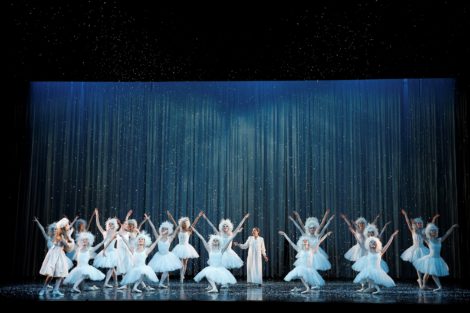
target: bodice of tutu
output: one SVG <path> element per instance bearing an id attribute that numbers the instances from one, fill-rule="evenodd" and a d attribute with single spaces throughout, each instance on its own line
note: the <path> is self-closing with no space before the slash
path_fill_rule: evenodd
<path id="1" fill-rule="evenodd" d="M 356 232 L 355 237 L 357 241 L 361 247 L 364 247 L 365 241 L 366 238 L 365 238 L 364 234 L 360 232 Z"/>
<path id="2" fill-rule="evenodd" d="M 82 266 L 89 265 L 90 255 L 90 251 L 88 250 L 84 251 L 80 250 L 78 251 L 77 252 L 76 258 L 77 262 L 77 266 Z"/>
<path id="3" fill-rule="evenodd" d="M 299 265 L 302 265 L 307 267 L 311 267 L 313 263 L 313 251 L 309 250 L 300 250 L 298 254 L 299 261 Z"/>
<path id="4" fill-rule="evenodd" d="M 428 243 L 429 249 L 430 251 L 429 256 L 434 258 L 438 258 L 440 257 L 441 249 L 441 243 L 440 239 L 438 240 L 432 240 L 434 241 L 429 240 Z"/>
<path id="5" fill-rule="evenodd" d="M 132 250 L 133 250 L 137 242 L 136 240 L 137 236 L 135 233 L 130 233 L 128 239 L 129 245 L 131 249 Z"/>
<path id="6" fill-rule="evenodd" d="M 185 244 L 183 245 L 189 244 L 189 232 L 184 232 L 180 231 L 178 234 L 179 245 L 180 244 Z"/>
<path id="7" fill-rule="evenodd" d="M 54 245 L 52 239 L 49 237 L 47 240 L 47 248 L 48 250 L 52 248 Z"/>
<path id="8" fill-rule="evenodd" d="M 368 265 L 375 268 L 380 267 L 381 260 L 381 256 L 380 253 L 371 252 L 369 251 L 366 257 L 367 257 L 367 261 Z"/>
<path id="9" fill-rule="evenodd" d="M 110 252 L 115 250 L 115 248 L 116 238 L 112 240 L 111 242 L 108 246 L 107 245 L 106 252 Z M 104 232 L 104 238 L 107 238 L 107 232 Z M 106 239 L 105 244 L 106 245 L 108 244 L 109 240 L 110 239 Z"/>
<path id="10" fill-rule="evenodd" d="M 169 252 L 170 244 L 169 240 L 164 241 L 160 240 L 158 243 L 158 252 L 161 254 L 167 254 Z"/>
<path id="11" fill-rule="evenodd" d="M 419 233 L 416 231 L 415 230 L 412 234 L 413 246 L 419 247 L 423 247 L 424 246 L 423 241 L 423 236 Z"/>
<path id="12" fill-rule="evenodd" d="M 231 236 L 224 234 L 223 233 L 221 237 L 222 239 L 222 243 L 221 247 L 225 247 L 225 246 L 230 238 Z M 230 241 L 229 245 L 227 246 L 226 250 L 231 250 L 233 241 Z"/>
<path id="13" fill-rule="evenodd" d="M 223 267 L 222 258 L 222 252 L 220 251 L 211 251 L 209 254 L 209 260 L 210 266 L 219 267 Z"/>
<path id="14" fill-rule="evenodd" d="M 145 265 L 145 263 L 147 255 L 145 251 L 145 250 L 141 251 L 134 251 L 133 258 L 133 262 L 135 267 L 141 266 Z"/>

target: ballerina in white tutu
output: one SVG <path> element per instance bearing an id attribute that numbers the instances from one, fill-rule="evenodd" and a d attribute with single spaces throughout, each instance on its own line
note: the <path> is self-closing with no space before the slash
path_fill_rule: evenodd
<path id="1" fill-rule="evenodd" d="M 217 235 L 221 237 L 223 241 L 222 244 L 223 246 L 233 235 L 238 233 L 241 228 L 246 220 L 249 216 L 249 213 L 247 213 L 237 227 L 233 230 L 233 223 L 228 219 L 222 219 L 219 224 L 217 229 L 207 217 L 204 213 L 203 216 L 204 218 L 212 228 Z M 222 258 L 222 263 L 226 269 L 230 269 L 241 268 L 244 264 L 240 257 L 233 251 L 232 246 L 232 242 L 230 242 L 227 248 L 224 252 Z M 226 287 L 225 285 L 222 287 Z"/>
<path id="2" fill-rule="evenodd" d="M 148 219 L 150 225 L 153 231 L 154 235 L 157 239 L 158 245 L 158 251 L 152 258 L 148 265 L 157 273 L 161 272 L 162 274 L 159 285 L 160 288 L 168 288 L 168 285 L 164 284 L 165 280 L 169 277 L 169 272 L 176 270 L 181 269 L 183 265 L 181 261 L 174 253 L 169 251 L 172 242 L 176 236 L 179 231 L 179 225 L 174 232 L 173 230 L 173 226 L 170 222 L 166 221 L 161 224 L 158 233 L 153 223 Z"/>
<path id="3" fill-rule="evenodd" d="M 208 263 L 209 265 L 199 272 L 193 279 L 197 282 L 201 281 L 204 278 L 206 278 L 211 287 L 208 291 L 210 293 L 217 293 L 218 291 L 216 284 L 225 285 L 236 283 L 236 279 L 225 267 L 222 262 L 222 256 L 237 233 L 241 231 L 241 228 L 236 229 L 232 235 L 222 244 L 224 241 L 220 235 L 210 235 L 209 242 L 206 242 L 202 235 L 198 233 L 196 229 L 193 226 L 194 233 L 200 238 L 209 254 L 209 259 Z"/>
<path id="4" fill-rule="evenodd" d="M 106 277 L 104 283 L 103 288 L 113 288 L 113 286 L 109 285 L 109 281 L 112 275 L 115 282 L 115 286 L 118 286 L 116 271 L 116 268 L 119 262 L 116 247 L 115 247 L 118 229 L 118 223 L 116 218 L 111 218 L 106 221 L 106 230 L 104 230 L 100 224 L 99 219 L 99 214 L 98 209 L 95 209 L 96 224 L 98 228 L 102 235 L 105 242 L 105 246 L 103 250 L 95 257 L 93 264 L 94 267 L 107 269 Z"/>
<path id="5" fill-rule="evenodd" d="M 126 215 L 123 223 L 120 225 L 118 233 L 119 235 L 116 239 L 116 248 L 118 260 L 116 268 L 116 275 L 124 275 L 133 267 L 132 260 L 133 257 L 132 252 L 135 246 L 135 239 L 138 234 L 138 230 L 136 231 L 137 222 L 134 220 L 128 220 L 133 211 L 129 210 Z M 121 289 L 126 289 L 124 288 L 118 288 Z M 120 223 L 118 219 L 118 223 Z"/>
<path id="6" fill-rule="evenodd" d="M 289 220 L 293 222 L 296 228 L 301 232 L 301 236 L 308 237 L 310 246 L 315 246 L 319 240 L 324 234 L 335 215 L 332 215 L 328 220 L 328 216 L 331 210 L 327 209 L 322 219 L 321 225 L 316 217 L 310 217 L 306 219 L 305 225 L 303 224 L 301 219 L 299 215 L 296 211 L 292 212 L 297 219 L 297 223 L 293 218 L 289 216 Z M 325 271 L 331 269 L 331 264 L 328 259 L 329 258 L 326 252 L 320 247 L 316 251 L 317 255 L 313 258 L 313 265 L 315 269 L 321 271 Z M 299 253 L 295 256 L 298 257 Z"/>
<path id="7" fill-rule="evenodd" d="M 329 232 L 319 239 L 314 246 L 310 246 L 310 241 L 308 237 L 302 236 L 298 241 L 297 245 L 287 236 L 285 232 L 279 230 L 279 234 L 285 237 L 285 238 L 298 254 L 298 258 L 294 264 L 295 268 L 287 274 L 284 279 L 286 281 L 290 281 L 294 279 L 300 279 L 306 289 L 301 293 L 307 293 L 311 291 L 311 289 L 316 289 L 325 284 L 325 282 L 314 267 L 314 258 L 320 253 L 317 253 L 320 244 L 333 232 Z M 297 291 L 296 287 L 290 291 Z"/>
<path id="8" fill-rule="evenodd" d="M 57 222 L 53 239 L 52 240 L 52 246 L 47 253 L 40 269 L 40 274 L 46 276 L 45 283 L 39 293 L 40 297 L 46 293 L 48 284 L 54 277 L 57 278 L 52 294 L 55 296 L 64 296 L 59 290 L 60 285 L 63 280 L 68 274 L 68 269 L 67 258 L 65 254 L 66 251 L 70 251 L 74 246 L 74 241 L 70 238 L 68 230 L 69 230 L 69 222 L 67 218 L 64 218 Z"/>
<path id="9" fill-rule="evenodd" d="M 198 258 L 199 255 L 192 245 L 189 242 L 189 238 L 192 233 L 192 227 L 194 227 L 202 216 L 203 212 L 201 211 L 194 221 L 192 226 L 188 217 L 183 217 L 179 219 L 177 223 L 169 211 L 167 211 L 167 215 L 173 223 L 175 227 L 179 227 L 178 240 L 178 244 L 174 247 L 172 251 L 177 257 L 181 259 L 182 263 L 182 267 L 180 270 L 180 282 L 183 283 L 185 274 L 187 267 L 188 259 L 193 258 Z"/>
<path id="10" fill-rule="evenodd" d="M 441 290 L 442 288 L 439 277 L 445 276 L 449 276 L 449 267 L 440 255 L 442 242 L 446 240 L 450 236 L 454 229 L 459 226 L 455 223 L 442 237 L 438 238 L 438 227 L 432 223 L 426 225 L 425 233 L 426 237 L 425 241 L 429 248 L 430 252 L 426 255 L 413 262 L 413 264 L 418 271 L 424 274 L 423 281 L 421 288 L 422 289 L 426 288 L 426 283 L 430 275 L 431 275 L 438 288 L 434 289 L 435 292 Z"/>
<path id="11" fill-rule="evenodd" d="M 135 284 L 131 291 L 140 293 L 143 292 L 139 289 L 137 287 L 145 280 L 152 282 L 159 282 L 158 278 L 155 273 L 150 266 L 146 265 L 145 262 L 148 255 L 153 251 L 157 244 L 156 240 L 153 244 L 149 235 L 143 230 L 137 237 L 137 246 L 133 252 L 133 266 L 125 275 L 122 281 L 121 280 L 121 285 Z"/>
<path id="12" fill-rule="evenodd" d="M 257 226 L 252 229 L 252 236 L 249 236 L 244 244 L 234 242 L 233 245 L 242 249 L 248 249 L 247 264 L 247 282 L 250 283 L 261 285 L 263 281 L 262 278 L 262 257 L 268 263 L 268 258 L 266 254 L 266 250 L 263 237 L 260 236 L 260 230 Z"/>
<path id="13" fill-rule="evenodd" d="M 105 275 L 100 271 L 94 267 L 89 264 L 89 260 L 93 258 L 94 252 L 104 244 L 104 240 L 100 243 L 93 247 L 94 237 L 90 232 L 83 232 L 83 231 L 78 234 L 76 241 L 75 258 L 77 261 L 77 265 L 69 274 L 64 281 L 64 284 L 73 284 L 72 291 L 73 292 L 81 293 L 79 286 L 84 280 L 89 279 L 95 281 L 99 281 L 104 279 Z"/>
<path id="14" fill-rule="evenodd" d="M 361 288 L 359 291 L 370 292 L 371 290 L 374 295 L 382 291 L 379 286 L 390 287 L 396 286 L 393 280 L 383 269 L 381 265 L 381 259 L 383 254 L 387 251 L 393 240 L 398 235 L 398 230 L 391 235 L 391 237 L 387 243 L 383 248 L 380 239 L 373 237 L 366 238 L 365 245 L 368 252 L 366 257 L 364 266 L 361 266 L 361 271 L 355 278 L 353 282 L 355 283 L 359 283 L 363 286 L 366 281 L 370 287 L 366 289 Z"/>
<path id="15" fill-rule="evenodd" d="M 379 235 L 378 228 L 373 224 L 368 224 L 365 229 L 364 232 L 366 239 L 370 237 L 375 237 L 381 239 L 380 235 L 384 232 L 382 231 Z M 352 266 L 352 270 L 359 272 L 361 271 L 363 266 L 367 264 L 367 257 L 368 251 L 365 256 L 360 257 Z M 386 262 L 382 259 L 381 262 L 381 266 L 383 270 L 387 273 L 389 272 L 389 268 Z M 383 229 L 385 229 L 385 225 Z M 358 290 L 361 291 L 363 290 Z"/>

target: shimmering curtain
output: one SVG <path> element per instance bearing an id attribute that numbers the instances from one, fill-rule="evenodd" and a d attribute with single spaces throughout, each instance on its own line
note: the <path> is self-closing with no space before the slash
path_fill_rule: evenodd
<path id="1" fill-rule="evenodd" d="M 283 229 L 294 239 L 300 236 L 287 217 L 296 209 L 303 218 L 314 215 L 320 218 L 327 207 L 337 216 L 330 227 L 334 234 L 323 244 L 333 266 L 325 277 L 352 277 L 353 273 L 343 255 L 355 242 L 338 213 L 345 213 L 351 218 L 363 216 L 369 220 L 381 212 L 380 227 L 387 221 L 393 222 L 384 236 L 387 241 L 393 229 L 400 229 L 399 236 L 385 256 L 394 278 L 413 278 L 415 273 L 411 265 L 399 259 L 401 252 L 411 245 L 411 236 L 400 213 L 401 207 L 428 220 L 435 212 L 441 215 L 438 224 L 444 233 L 457 219 L 454 126 L 454 81 L 449 79 L 396 79 L 359 81 L 113 83 L 41 82 L 31 84 L 30 120 L 31 136 L 31 158 L 27 190 L 25 197 L 26 216 L 17 216 L 18 232 L 24 233 L 25 245 L 18 245 L 16 255 L 22 256 L 15 265 L 24 276 L 37 275 L 44 253 L 44 241 L 30 219 L 35 215 L 44 223 L 52 222 L 65 214 L 71 218 L 77 213 L 88 219 L 96 206 L 101 210 L 101 224 L 109 216 L 123 217 L 131 208 L 139 221 L 147 211 L 156 225 L 166 219 L 165 209 L 169 209 L 175 217 L 188 216 L 193 220 L 201 209 L 217 225 L 221 218 L 231 218 L 236 225 L 247 211 L 251 215 L 237 241 L 245 241 L 254 226 L 260 226 L 270 260 L 265 267 L 265 276 L 276 278 L 283 276 L 291 269 L 296 254 L 276 232 Z M 454 235 L 443 245 L 443 255 L 451 268 L 451 276 L 459 278 L 459 235 Z M 189 264 L 189 276 L 206 265 L 207 254 L 196 236 L 189 239 L 202 256 Z M 206 236 L 211 232 L 207 224 L 202 219 L 196 227 Z M 246 251 L 234 249 L 245 259 Z M 233 272 L 244 276 L 245 268 Z M 91 229 L 101 238 L 93 224 Z"/>

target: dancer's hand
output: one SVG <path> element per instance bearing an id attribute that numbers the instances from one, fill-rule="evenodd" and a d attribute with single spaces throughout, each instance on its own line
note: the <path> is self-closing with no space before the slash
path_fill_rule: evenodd
<path id="1" fill-rule="evenodd" d="M 281 231 L 277 232 L 281 235 L 284 235 L 282 236 L 286 235 L 285 232 Z"/>
<path id="2" fill-rule="evenodd" d="M 270 261 L 269 260 L 267 256 L 264 256 L 265 263 L 266 262 Z"/>

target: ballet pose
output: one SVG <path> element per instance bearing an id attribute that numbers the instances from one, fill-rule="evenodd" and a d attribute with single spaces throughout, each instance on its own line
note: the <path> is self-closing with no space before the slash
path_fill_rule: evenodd
<path id="1" fill-rule="evenodd" d="M 366 239 L 365 244 L 367 250 L 366 263 L 362 268 L 359 274 L 354 278 L 354 283 L 359 283 L 364 287 L 364 281 L 368 283 L 370 287 L 366 289 L 362 288 L 358 291 L 370 292 L 368 291 L 376 290 L 371 293 L 376 294 L 382 291 L 379 286 L 391 287 L 395 286 L 393 279 L 385 272 L 381 266 L 381 260 L 382 256 L 387 250 L 398 233 L 398 229 L 392 235 L 386 245 L 382 249 L 382 245 L 379 239 L 375 237 L 370 237 Z"/>
<path id="2" fill-rule="evenodd" d="M 426 288 L 426 282 L 430 275 L 431 275 L 438 288 L 434 289 L 435 292 L 441 290 L 442 288 L 439 277 L 445 276 L 449 276 L 449 267 L 440 255 L 442 242 L 444 242 L 458 225 L 454 224 L 442 237 L 438 238 L 438 227 L 432 223 L 426 225 L 425 233 L 426 237 L 425 242 L 428 245 L 430 252 L 426 255 L 413 262 L 413 264 L 418 271 L 424 274 L 423 281 L 421 288 L 422 289 Z"/>
<path id="3" fill-rule="evenodd" d="M 176 270 L 181 269 L 183 265 L 181 261 L 174 253 L 169 251 L 171 244 L 179 231 L 179 225 L 176 229 L 174 233 L 173 226 L 170 222 L 166 221 L 161 224 L 158 233 L 153 223 L 148 219 L 150 225 L 153 231 L 154 235 L 157 239 L 158 245 L 158 252 L 153 256 L 151 260 L 148 264 L 156 273 L 161 272 L 162 274 L 159 285 L 160 288 L 168 288 L 168 286 L 164 284 L 165 280 L 169 277 L 169 272 Z"/>
<path id="4" fill-rule="evenodd" d="M 333 232 L 329 232 L 317 241 L 315 245 L 311 247 L 309 238 L 302 236 L 299 240 L 297 245 L 287 236 L 285 232 L 279 230 L 279 234 L 285 237 L 285 238 L 298 254 L 299 256 L 294 264 L 295 268 L 287 274 L 284 279 L 286 281 L 290 281 L 293 279 L 300 279 L 306 289 L 302 293 L 310 292 L 311 289 L 316 289 L 325 284 L 325 282 L 314 267 L 313 259 L 318 255 L 317 251 L 320 244 Z M 290 291 L 297 291 L 296 287 Z"/>
<path id="5" fill-rule="evenodd" d="M 64 218 L 57 222 L 53 239 L 52 240 L 52 246 L 47 253 L 40 269 L 40 274 L 46 276 L 45 283 L 39 293 L 40 297 L 46 293 L 48 284 L 53 278 L 57 278 L 52 294 L 55 296 L 63 296 L 59 289 L 60 285 L 65 277 L 68 275 L 68 271 L 67 258 L 65 254 L 66 251 L 70 251 L 74 246 L 74 242 L 69 235 L 69 222 L 67 218 Z"/>
<path id="6" fill-rule="evenodd" d="M 198 237 L 200 238 L 209 254 L 209 259 L 208 263 L 209 265 L 199 272 L 193 279 L 197 282 L 201 281 L 205 277 L 210 285 L 209 293 L 214 293 L 218 292 L 216 284 L 226 285 L 229 284 L 235 284 L 237 279 L 228 271 L 222 263 L 222 256 L 237 233 L 243 229 L 236 229 L 233 234 L 225 241 L 218 235 L 210 235 L 209 242 L 206 242 L 202 235 L 198 233 L 196 229 L 192 228 Z M 225 244 L 221 243 L 225 242 Z"/>
<path id="7" fill-rule="evenodd" d="M 121 285 L 135 284 L 131 291 L 134 292 L 141 293 L 142 291 L 137 288 L 145 279 L 152 282 L 157 282 L 159 281 L 155 273 L 150 266 L 146 265 L 145 262 L 147 257 L 153 250 L 156 246 L 158 241 L 157 239 L 153 244 L 149 236 L 143 230 L 137 237 L 137 245 L 133 252 L 133 266 L 125 275 L 122 281 L 121 280 Z"/>
<path id="8" fill-rule="evenodd" d="M 252 236 L 249 236 L 244 244 L 234 242 L 233 245 L 242 249 L 248 249 L 247 264 L 247 282 L 260 285 L 262 284 L 262 257 L 268 263 L 268 258 L 266 254 L 266 250 L 263 237 L 260 237 L 260 230 L 257 226 L 252 229 Z"/>
<path id="9" fill-rule="evenodd" d="M 365 229 L 364 232 L 366 239 L 370 237 L 381 238 L 381 236 L 380 236 L 383 232 L 386 226 L 386 224 L 384 227 L 381 233 L 379 235 L 378 228 L 373 224 L 368 224 Z M 352 266 L 352 269 L 355 271 L 360 272 L 365 265 L 367 265 L 367 254 L 370 252 L 367 252 L 365 256 L 360 257 Z M 383 270 L 387 273 L 389 272 L 389 268 L 386 262 L 382 259 L 381 260 L 381 266 Z M 362 290 L 357 290 L 360 291 L 364 291 Z"/>
<path id="10" fill-rule="evenodd" d="M 406 223 L 410 232 L 412 236 L 413 245 L 404 251 L 401 255 L 401 259 L 408 262 L 413 263 L 420 258 L 424 256 L 429 254 L 429 249 L 424 246 L 423 239 L 425 235 L 423 226 L 424 226 L 423 220 L 419 217 L 410 220 L 408 216 L 406 211 L 402 208 L 401 212 L 405 218 Z M 420 288 L 422 288 L 423 284 L 423 278 L 419 270 L 415 267 L 418 277 L 417 281 Z M 434 224 L 438 216 L 440 215 L 436 214 L 433 218 L 431 223 Z"/>
<path id="11" fill-rule="evenodd" d="M 238 233 L 241 228 L 246 220 L 249 216 L 249 213 L 246 213 L 242 220 L 234 230 L 232 222 L 228 219 L 222 219 L 219 224 L 217 229 L 207 217 L 204 213 L 203 216 L 206 221 L 207 221 L 217 235 L 218 235 L 223 239 L 222 245 L 224 245 L 234 234 Z M 226 269 L 230 269 L 239 268 L 243 266 L 243 262 L 239 256 L 232 250 L 232 242 L 230 242 L 227 247 L 223 254 L 222 259 L 222 263 Z"/>
<path id="12" fill-rule="evenodd" d="M 348 226 L 348 228 L 355 238 L 357 242 L 354 246 L 347 251 L 344 256 L 348 260 L 352 261 L 356 261 L 362 256 L 366 255 L 367 251 L 366 247 L 364 245 L 365 240 L 365 236 L 364 231 L 367 224 L 366 218 L 360 217 L 353 222 L 348 220 L 348 219 L 343 213 L 339 216 L 341 216 Z M 375 224 L 378 219 L 379 215 L 378 215 L 371 224 Z"/>
<path id="13" fill-rule="evenodd" d="M 203 214 L 202 210 L 191 225 L 188 217 L 183 217 L 179 219 L 177 223 L 169 211 L 167 211 L 167 215 L 173 223 L 175 227 L 179 227 L 178 240 L 178 244 L 174 247 L 172 251 L 176 256 L 182 260 L 182 267 L 180 270 L 180 282 L 183 283 L 185 274 L 187 267 L 188 259 L 193 258 L 198 258 L 199 255 L 192 245 L 189 242 L 189 238 L 192 233 L 192 229 L 197 223 Z"/>
<path id="14" fill-rule="evenodd" d="M 95 281 L 100 281 L 104 279 L 105 275 L 100 271 L 93 266 L 89 265 L 89 261 L 92 257 L 95 251 L 103 245 L 105 241 L 104 240 L 96 246 L 92 247 L 94 241 L 94 237 L 91 233 L 82 231 L 78 235 L 76 240 L 75 259 L 77 260 L 77 264 L 75 268 L 70 272 L 64 281 L 64 284 L 73 284 L 72 292 L 80 293 L 79 285 L 85 280 L 88 279 Z"/>

